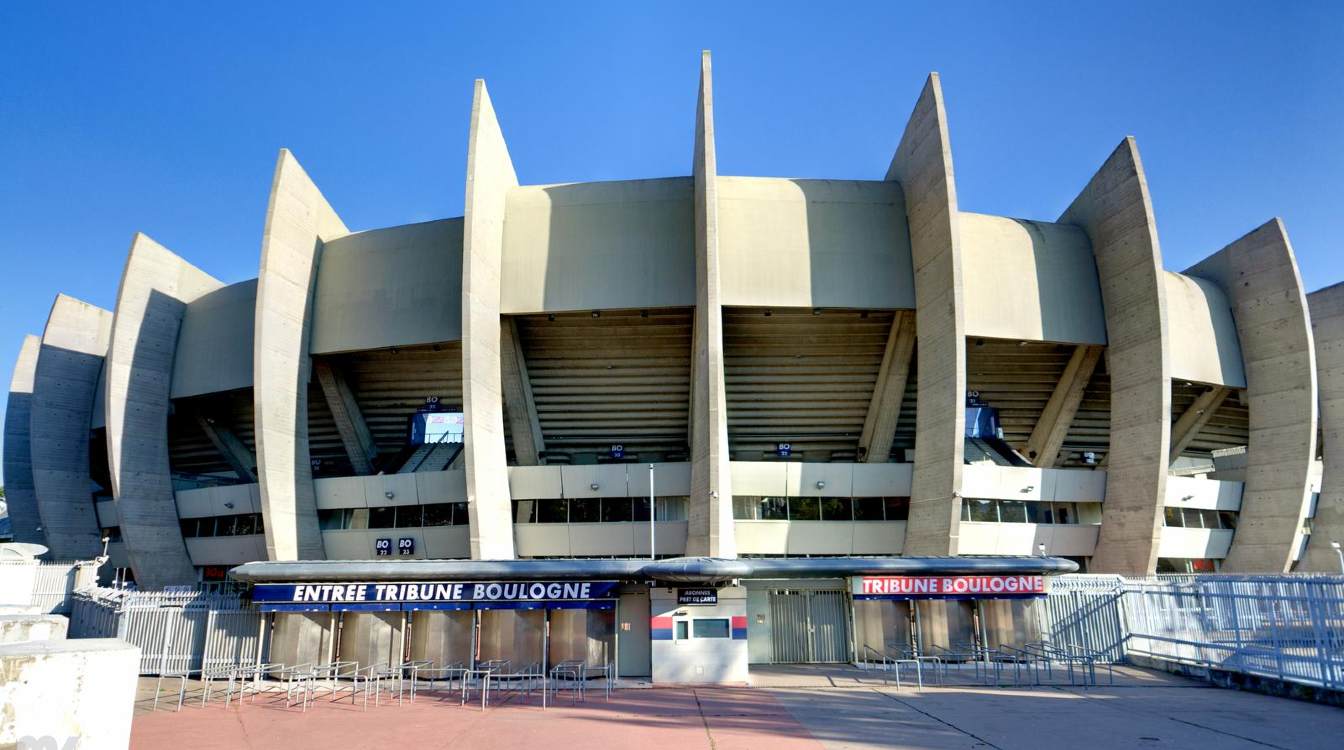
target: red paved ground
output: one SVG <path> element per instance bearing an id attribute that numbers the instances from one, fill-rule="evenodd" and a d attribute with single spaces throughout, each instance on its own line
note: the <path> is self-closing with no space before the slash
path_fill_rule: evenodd
<path id="1" fill-rule="evenodd" d="M 564 695 L 543 713 L 537 699 L 510 698 L 486 710 L 458 705 L 457 697 L 419 696 L 414 704 L 371 706 L 367 712 L 356 706 L 319 701 L 305 715 L 296 708 L 284 709 L 282 699 L 258 698 L 256 703 L 226 708 L 218 701 L 204 708 L 189 705 L 179 712 L 138 713 L 132 726 L 132 747 L 207 750 L 230 748 L 321 748 L 329 750 L 344 748 L 527 748 L 570 750 L 619 747 L 643 750 L 712 748 L 716 750 L 743 750 L 766 747 L 772 750 L 810 750 L 823 747 L 767 692 L 748 688 L 621 690 L 606 701 L 600 695 L 578 704 Z"/>

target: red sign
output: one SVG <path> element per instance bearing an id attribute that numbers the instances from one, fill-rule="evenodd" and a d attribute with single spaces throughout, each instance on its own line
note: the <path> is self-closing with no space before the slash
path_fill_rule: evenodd
<path id="1" fill-rule="evenodd" d="M 1040 596 L 1046 594 L 1045 577 L 1038 575 L 971 575 L 967 576 L 901 576 L 863 577 L 855 581 L 854 594 L 859 596 L 912 598 L 929 597 L 981 597 L 990 598 L 1008 596 Z"/>

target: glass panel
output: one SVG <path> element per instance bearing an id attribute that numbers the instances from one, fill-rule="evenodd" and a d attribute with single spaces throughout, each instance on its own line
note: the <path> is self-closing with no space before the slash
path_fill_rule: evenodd
<path id="1" fill-rule="evenodd" d="M 1049 503 L 1033 502 L 1026 503 L 1027 522 L 1035 524 L 1046 524 L 1051 523 L 1052 516 Z"/>
<path id="2" fill-rule="evenodd" d="M 814 497 L 794 497 L 788 499 L 788 519 L 810 521 L 820 520 L 820 506 L 819 499 Z"/>
<path id="3" fill-rule="evenodd" d="M 1164 522 L 1167 527 L 1184 527 L 1184 523 L 1182 515 L 1182 509 L 1177 507 L 1164 507 Z"/>
<path id="4" fill-rule="evenodd" d="M 318 510 L 319 526 L 321 530 L 341 530 L 344 519 L 344 510 L 339 509 L 335 510 Z"/>
<path id="5" fill-rule="evenodd" d="M 679 620 L 674 622 L 675 631 L 674 635 L 674 639 L 679 640 L 686 640 L 688 637 L 688 623 L 684 620 Z"/>
<path id="6" fill-rule="evenodd" d="M 229 516 L 225 517 L 220 517 L 216 518 L 215 531 L 215 536 L 233 536 L 237 535 L 236 526 L 238 517 L 234 516 Z"/>
<path id="7" fill-rule="evenodd" d="M 264 519 L 262 514 L 254 514 L 255 520 L 255 529 L 257 534 L 264 534 L 265 530 L 264 525 Z"/>
<path id="8" fill-rule="evenodd" d="M 368 509 L 369 513 L 368 528 L 373 529 L 395 528 L 395 507 L 389 507 L 385 506 Z"/>
<path id="9" fill-rule="evenodd" d="M 346 528 L 356 530 L 369 529 L 369 509 L 365 508 L 349 509 L 349 521 Z"/>
<path id="10" fill-rule="evenodd" d="M 1183 508 L 1183 514 L 1184 524 L 1186 528 L 1204 528 L 1202 521 L 1202 515 L 1198 509 L 1188 508 Z"/>
<path id="11" fill-rule="evenodd" d="M 468 504 L 464 502 L 449 503 L 452 509 L 452 521 L 453 525 L 460 525 L 464 526 L 469 525 L 469 515 Z"/>
<path id="12" fill-rule="evenodd" d="M 885 515 L 887 521 L 903 521 L 908 520 L 909 512 L 909 497 L 887 497 L 883 498 L 885 505 Z"/>
<path id="13" fill-rule="evenodd" d="M 1177 566 L 1181 561 L 1170 558 L 1158 558 L 1156 568 L 1156 573 L 1161 574 L 1167 574 L 1185 572 L 1182 566 Z"/>
<path id="14" fill-rule="evenodd" d="M 519 500 L 513 502 L 514 508 L 514 521 L 517 523 L 533 523 L 537 522 L 537 501 L 531 500 Z"/>
<path id="15" fill-rule="evenodd" d="M 649 497 L 633 498 L 633 505 L 632 520 L 638 522 L 648 522 L 649 518 Z"/>
<path id="16" fill-rule="evenodd" d="M 624 498 L 605 498 L 601 500 L 601 522 L 630 522 L 632 518 L 632 498 Z"/>
<path id="17" fill-rule="evenodd" d="M 995 500 L 970 499 L 966 499 L 962 502 L 969 506 L 969 520 L 976 522 L 998 522 L 998 517 Z"/>
<path id="18" fill-rule="evenodd" d="M 422 524 L 422 506 L 401 506 L 396 509 L 396 527 L 401 528 L 419 528 Z"/>
<path id="19" fill-rule="evenodd" d="M 537 522 L 542 523 L 568 523 L 568 502 L 564 499 L 545 499 L 538 501 Z"/>
<path id="20" fill-rule="evenodd" d="M 1227 511 L 1219 511 L 1218 514 L 1221 526 L 1222 529 L 1235 530 L 1237 523 L 1237 515 L 1235 512 Z"/>
<path id="21" fill-rule="evenodd" d="M 829 497 L 820 499 L 822 521 L 852 521 L 853 517 L 850 498 L 841 498 Z"/>
<path id="22" fill-rule="evenodd" d="M 453 508 L 451 504 L 442 503 L 438 504 L 424 505 L 423 526 L 427 527 L 446 526 L 451 525 L 453 520 L 452 518 Z"/>
<path id="23" fill-rule="evenodd" d="M 596 498 L 575 498 L 570 501 L 570 523 L 595 523 L 600 521 L 600 501 Z"/>
<path id="24" fill-rule="evenodd" d="M 759 520 L 757 513 L 759 506 L 760 498 L 751 496 L 733 496 L 733 502 L 734 518 L 738 520 Z"/>
<path id="25" fill-rule="evenodd" d="M 656 516 L 656 521 L 687 521 L 687 514 L 688 498 L 679 496 L 657 497 Z"/>
<path id="26" fill-rule="evenodd" d="M 789 518 L 787 497 L 761 497 L 759 500 L 759 508 L 757 516 L 760 520 L 786 520 Z"/>
<path id="27" fill-rule="evenodd" d="M 184 537 L 193 537 L 197 536 L 197 519 L 181 519 L 180 524 L 181 532 Z"/>
<path id="28" fill-rule="evenodd" d="M 1000 521 L 1004 523 L 1027 523 L 1027 518 L 1026 503 L 1022 501 L 1012 500 L 999 500 Z"/>
<path id="29" fill-rule="evenodd" d="M 693 622 L 692 631 L 695 638 L 731 638 L 730 620 L 726 618 L 695 618 Z"/>
<path id="30" fill-rule="evenodd" d="M 256 533 L 254 529 L 253 517 L 252 513 L 238 516 L 234 532 L 238 535 L 250 535 Z"/>
<path id="31" fill-rule="evenodd" d="M 970 511 L 970 501 L 963 499 L 961 507 L 961 521 L 968 522 L 971 520 Z"/>
<path id="32" fill-rule="evenodd" d="M 880 521 L 884 520 L 884 498 L 853 498 L 853 505 L 854 521 Z"/>
<path id="33" fill-rule="evenodd" d="M 1055 524 L 1078 524 L 1078 517 L 1076 508 L 1074 503 L 1055 503 L 1054 508 Z"/>

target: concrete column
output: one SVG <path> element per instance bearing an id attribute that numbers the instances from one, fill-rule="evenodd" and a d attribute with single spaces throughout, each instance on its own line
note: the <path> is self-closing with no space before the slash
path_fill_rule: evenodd
<path id="1" fill-rule="evenodd" d="M 1107 457 L 1107 489 L 1098 544 L 1089 569 L 1094 572 L 1146 575 L 1155 571 L 1168 469 L 1170 414 L 1170 368 L 1167 350 L 1167 318 L 1160 247 L 1145 176 L 1134 139 L 1125 138 L 1058 221 L 1083 227 L 1090 239 L 1100 280 L 1108 337 L 1107 365 L 1111 380 L 1111 433 Z"/>
<path id="2" fill-rule="evenodd" d="M 904 555 L 958 555 L 961 484 L 965 430 L 966 363 L 963 290 L 957 200 L 948 125 L 938 73 L 932 73 L 925 83 L 885 178 L 900 183 L 904 196 L 915 276 L 918 367 L 915 462 Z"/>
<path id="3" fill-rule="evenodd" d="M 693 159 L 697 303 L 694 315 L 690 419 L 692 471 L 686 555 L 736 558 L 727 422 L 718 241 L 717 166 L 714 132 L 712 74 L 710 53 L 702 52 Z"/>
<path id="4" fill-rule="evenodd" d="M 46 545 L 34 489 L 30 437 L 30 419 L 35 371 L 41 344 L 40 337 L 29 335 L 24 338 L 13 372 L 7 403 L 4 428 L 3 471 L 5 495 L 14 541 Z"/>
<path id="5" fill-rule="evenodd" d="M 1344 542 L 1344 282 L 1308 295 L 1317 370 L 1322 445 L 1323 471 L 1321 486 L 1309 544 L 1299 567 L 1300 571 L 1340 573 L 1339 557 L 1330 546 L 1331 541 Z"/>
<path id="6" fill-rule="evenodd" d="M 1187 410 L 1176 420 L 1171 429 L 1169 456 L 1169 462 L 1174 463 L 1213 416 L 1228 396 L 1232 393 L 1232 389 L 1225 386 L 1210 386 L 1209 389 L 1200 394 Z"/>
<path id="7" fill-rule="evenodd" d="M 513 559 L 514 549 L 503 423 L 501 341 L 501 272 L 506 195 L 518 182 L 501 129 L 483 79 L 475 82 L 469 139 L 465 200 L 462 278 L 462 362 L 467 496 L 469 509 L 471 554 L 473 559 Z"/>
<path id="8" fill-rule="evenodd" d="M 179 330 L 188 303 L 204 294 L 220 288 L 224 285 L 141 233 L 134 236 L 120 285 L 106 363 L 106 391 L 104 401 L 109 468 L 120 526 L 137 583 L 146 588 L 193 584 L 197 578 L 180 530 L 169 463 L 168 424 L 171 383 Z"/>
<path id="9" fill-rule="evenodd" d="M 38 509 L 52 560 L 92 559 L 101 553 L 101 535 L 91 491 L 89 451 L 91 422 L 97 388 L 109 341 L 112 317 L 110 312 L 64 295 L 58 295 L 48 317 L 35 370 L 30 420 L 31 464 Z"/>
<path id="10" fill-rule="evenodd" d="M 243 483 L 257 483 L 258 479 L 255 468 L 257 464 L 255 457 L 229 425 L 218 416 L 205 414 L 198 411 L 193 415 L 198 425 L 218 452 Z"/>
<path id="11" fill-rule="evenodd" d="M 909 366 L 914 353 L 916 337 L 915 314 L 908 310 L 897 310 L 893 320 L 873 394 L 867 411 L 859 445 L 862 462 L 889 463 L 891 448 L 899 421 L 900 412 L 909 374 Z"/>
<path id="12" fill-rule="evenodd" d="M 374 473 L 374 463 L 378 456 L 377 444 L 359 406 L 357 399 L 343 372 L 327 361 L 320 359 L 314 362 L 314 369 L 355 474 L 366 475 Z"/>
<path id="13" fill-rule="evenodd" d="M 1296 260 L 1281 220 L 1273 219 L 1186 271 L 1189 275 L 1208 279 L 1221 286 L 1231 305 L 1245 366 L 1250 421 L 1245 484 L 1237 531 L 1222 569 L 1237 572 L 1286 572 L 1292 564 L 1309 504 L 1311 467 L 1316 455 L 1317 405 L 1317 374 L 1310 316 Z"/>
<path id="14" fill-rule="evenodd" d="M 253 366 L 254 370 L 255 438 L 268 558 L 273 560 L 322 559 L 324 554 L 317 517 L 308 442 L 308 390 L 311 373 L 309 349 L 313 287 L 323 242 L 350 233 L 290 151 L 281 150 L 274 176 L 263 237 L 257 292 Z"/>
<path id="15" fill-rule="evenodd" d="M 518 465 L 531 466 L 540 464 L 540 455 L 545 449 L 544 437 L 539 422 L 539 418 L 515 319 L 511 317 L 502 322 L 501 333 L 502 388 L 506 415 L 509 420 L 515 458 Z"/>

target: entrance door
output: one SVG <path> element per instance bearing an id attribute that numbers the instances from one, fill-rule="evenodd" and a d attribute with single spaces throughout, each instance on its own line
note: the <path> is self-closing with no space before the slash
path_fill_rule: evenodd
<path id="1" fill-rule="evenodd" d="M 770 592 L 770 605 L 772 622 L 772 650 L 774 663 L 840 663 L 849 661 L 850 622 L 845 592 L 838 590 L 775 590 Z"/>

